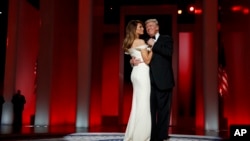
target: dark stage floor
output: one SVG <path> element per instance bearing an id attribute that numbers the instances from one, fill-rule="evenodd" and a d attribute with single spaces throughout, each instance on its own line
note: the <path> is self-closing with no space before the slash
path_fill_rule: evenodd
<path id="1" fill-rule="evenodd" d="M 2 125 L 0 133 L 0 140 L 3 141 L 19 141 L 17 140 L 37 141 L 39 140 L 44 141 L 77 141 L 75 140 L 82 141 L 122 141 L 124 136 L 125 126 L 112 126 L 84 128 L 76 128 L 73 126 L 57 126 L 53 127 L 39 126 L 33 127 L 35 126 L 23 126 L 19 128 L 15 128 L 11 126 Z M 207 132 L 200 130 L 171 127 L 170 130 L 170 137 L 171 135 L 170 141 L 211 141 L 228 140 L 228 130 L 220 131 L 207 131 Z"/>

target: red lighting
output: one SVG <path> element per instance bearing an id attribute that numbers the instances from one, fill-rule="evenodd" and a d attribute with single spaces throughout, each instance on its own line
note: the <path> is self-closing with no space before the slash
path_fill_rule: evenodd
<path id="1" fill-rule="evenodd" d="M 194 13 L 198 15 L 202 14 L 202 10 L 200 9 L 196 9 L 195 8 Z"/>
<path id="2" fill-rule="evenodd" d="M 221 24 L 219 23 L 217 23 L 217 30 L 220 31 L 221 29 Z"/>
<path id="3" fill-rule="evenodd" d="M 243 14 L 249 14 L 249 9 L 247 8 L 245 8 L 242 10 Z"/>
<path id="4" fill-rule="evenodd" d="M 242 6 L 232 6 L 231 9 L 233 12 L 240 11 L 242 8 Z"/>

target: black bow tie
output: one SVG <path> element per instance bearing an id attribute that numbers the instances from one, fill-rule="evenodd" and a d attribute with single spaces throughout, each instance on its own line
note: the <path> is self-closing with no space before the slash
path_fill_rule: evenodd
<path id="1" fill-rule="evenodd" d="M 155 36 L 153 36 L 150 38 L 156 39 Z"/>

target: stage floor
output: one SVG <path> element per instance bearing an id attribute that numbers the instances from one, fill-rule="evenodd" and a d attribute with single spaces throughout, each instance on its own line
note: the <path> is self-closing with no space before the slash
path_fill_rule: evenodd
<path id="1" fill-rule="evenodd" d="M 72 126 L 59 126 L 53 127 L 39 126 L 33 127 L 35 126 L 23 126 L 19 128 L 14 128 L 11 126 L 1 126 L 0 135 L 0 140 L 3 141 L 123 141 L 125 126 L 120 127 L 118 126 L 93 127 L 89 128 L 76 128 Z M 176 127 L 170 127 L 170 141 L 224 141 L 229 139 L 227 137 L 228 131 L 207 131 L 207 132 L 199 130 L 178 128 Z"/>

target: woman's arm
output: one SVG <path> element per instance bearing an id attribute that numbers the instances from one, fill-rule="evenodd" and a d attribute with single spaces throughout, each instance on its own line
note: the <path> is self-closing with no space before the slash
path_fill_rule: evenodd
<path id="1" fill-rule="evenodd" d="M 147 48 L 143 49 L 142 48 L 141 52 L 144 63 L 149 64 L 152 58 L 153 52 L 152 51 L 147 49 Z"/>

